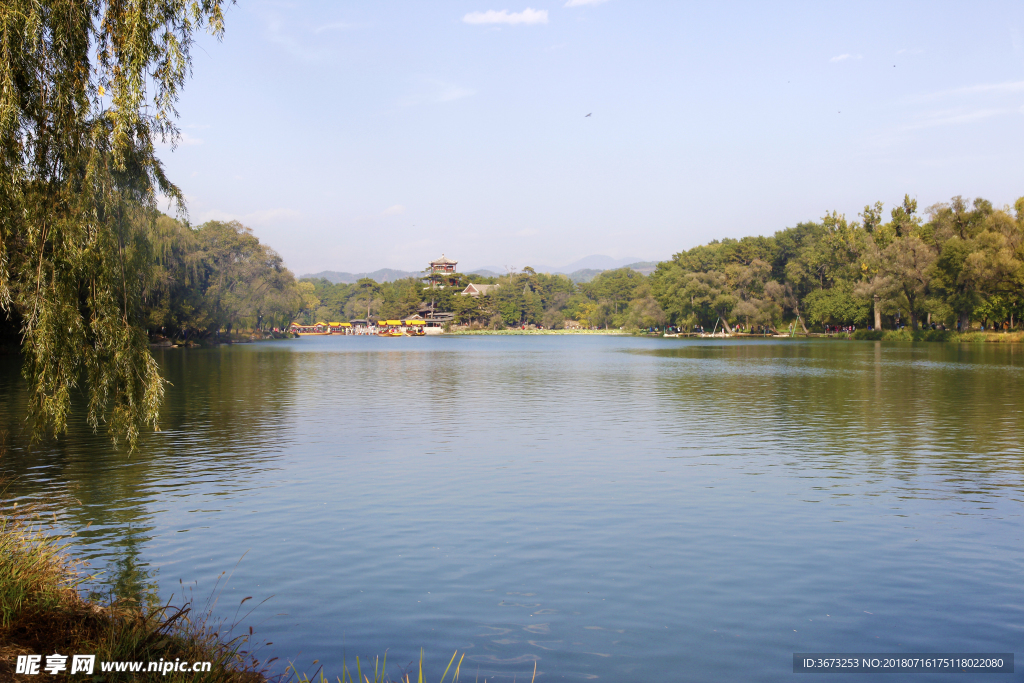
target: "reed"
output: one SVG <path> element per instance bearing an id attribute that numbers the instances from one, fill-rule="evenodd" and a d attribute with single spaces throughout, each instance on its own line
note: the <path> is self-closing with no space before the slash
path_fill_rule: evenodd
<path id="1" fill-rule="evenodd" d="M 341 676 L 336 679 L 338 683 L 414 683 L 428 683 L 423 671 L 423 653 L 422 648 L 415 679 L 412 672 L 402 671 L 397 679 L 389 678 L 386 673 L 387 659 L 386 653 L 382 662 L 380 657 L 374 658 L 373 663 L 372 680 L 370 677 L 369 662 L 367 662 L 367 672 L 363 672 L 361 660 L 356 656 L 355 678 L 348 668 L 347 663 L 343 660 Z M 457 650 L 453 655 L 437 683 L 458 683 L 465 654 L 460 655 Z M 295 675 L 296 683 L 332 683 L 322 670 L 322 666 L 311 678 L 304 674 L 298 675 L 291 664 L 285 673 Z M 537 665 L 535 661 L 531 683 L 535 683 L 537 672 Z M 449 673 L 453 675 L 448 679 Z"/>
<path id="2" fill-rule="evenodd" d="M 12 506 L 0 511 L 0 681 L 41 681 L 41 676 L 15 674 L 17 655 L 94 654 L 97 661 L 93 679 L 107 683 L 160 681 L 166 683 L 266 683 L 270 682 L 329 683 L 322 667 L 311 678 L 290 664 L 282 674 L 271 675 L 270 668 L 276 657 L 261 662 L 249 647 L 254 635 L 251 627 L 235 636 L 238 624 L 252 613 L 238 614 L 250 597 L 243 598 L 232 624 L 212 622 L 211 615 L 220 594 L 216 589 L 202 609 L 194 609 L 192 599 L 177 607 L 169 603 L 156 609 L 144 609 L 131 601 L 113 600 L 103 605 L 83 599 L 79 590 L 92 577 L 84 573 L 84 565 L 68 556 L 66 540 L 45 530 L 40 512 Z M 403 671 L 394 679 L 387 674 L 387 654 L 368 662 L 356 657 L 354 672 L 344 659 L 338 683 L 426 683 L 422 649 L 416 672 Z M 210 672 L 174 671 L 100 672 L 100 662 L 160 662 L 211 662 Z M 454 653 L 437 683 L 458 683 L 465 654 Z"/>
<path id="3" fill-rule="evenodd" d="M 94 675 L 108 683 L 123 681 L 160 681 L 175 683 L 266 683 L 269 661 L 260 663 L 246 648 L 252 637 L 252 629 L 232 638 L 233 629 L 210 623 L 210 611 L 197 612 L 190 601 L 181 606 L 166 605 L 151 611 L 125 601 L 102 605 L 83 600 L 77 588 L 90 577 L 83 574 L 81 565 L 68 557 L 63 539 L 45 532 L 37 515 L 11 514 L 6 509 L 0 519 L 0 680 L 34 680 L 40 676 L 21 676 L 14 673 L 18 655 L 91 654 L 97 659 Z M 210 671 L 178 671 L 100 672 L 100 662 L 160 662 L 211 662 Z"/>

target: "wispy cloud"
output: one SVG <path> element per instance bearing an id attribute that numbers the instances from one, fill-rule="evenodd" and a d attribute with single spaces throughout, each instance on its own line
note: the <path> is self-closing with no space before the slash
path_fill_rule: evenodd
<path id="1" fill-rule="evenodd" d="M 201 139 L 190 135 L 186 132 L 181 130 L 180 136 L 179 145 L 184 146 L 196 146 L 201 145 L 205 142 Z"/>
<path id="2" fill-rule="evenodd" d="M 834 63 L 849 60 L 859 60 L 863 58 L 863 55 L 857 54 L 858 55 L 850 54 L 846 53 L 832 57 L 829 61 Z"/>
<path id="3" fill-rule="evenodd" d="M 897 55 L 908 54 L 921 54 L 925 51 L 923 49 L 915 48 L 903 48 L 896 52 Z"/>
<path id="4" fill-rule="evenodd" d="M 914 99 L 925 100 L 930 100 L 977 95 L 1009 95 L 1024 92 L 1024 81 L 1006 81 L 1008 82 L 979 84 L 924 94 Z"/>
<path id="5" fill-rule="evenodd" d="M 926 113 L 917 120 L 904 126 L 903 130 L 916 130 L 951 125 L 970 123 L 1010 113 L 1010 109 L 1002 108 L 978 109 L 957 108 Z"/>
<path id="6" fill-rule="evenodd" d="M 432 78 L 423 78 L 418 81 L 412 92 L 399 103 L 404 106 L 412 106 L 426 104 L 438 104 L 456 101 L 476 94 L 474 90 L 448 82 Z"/>
<path id="7" fill-rule="evenodd" d="M 540 230 L 533 228 L 529 228 L 518 231 L 514 234 L 518 237 L 527 237 L 534 236 L 540 234 Z"/>
<path id="8" fill-rule="evenodd" d="M 299 39 L 286 30 L 279 19 L 271 18 L 266 25 L 267 37 L 269 41 L 279 46 L 293 57 L 306 62 L 318 62 L 323 61 L 329 57 L 330 53 L 326 50 L 311 46 L 308 39 Z"/>
<path id="9" fill-rule="evenodd" d="M 463 22 L 470 24 L 506 24 L 515 25 L 544 24 L 548 23 L 548 10 L 535 10 L 531 8 L 527 8 L 521 12 L 516 12 L 489 10 L 485 12 L 470 12 L 463 17 Z"/>
<path id="10" fill-rule="evenodd" d="M 434 98 L 434 102 L 441 103 L 455 101 L 475 94 L 474 90 L 455 85 L 456 84 L 438 83 L 439 89 Z"/>
<path id="11" fill-rule="evenodd" d="M 575 7 L 589 5 L 593 5 L 600 4 L 608 0 L 568 0 L 568 2 L 563 6 L 568 7 Z"/>
<path id="12" fill-rule="evenodd" d="M 157 139 L 156 144 L 161 147 L 169 149 L 179 147 L 198 146 L 204 144 L 204 140 L 200 138 L 192 136 L 187 132 L 183 130 L 179 130 L 179 134 L 176 140 L 166 139 Z"/>
<path id="13" fill-rule="evenodd" d="M 333 22 L 316 27 L 313 31 L 314 34 L 319 34 L 328 31 L 347 30 L 359 27 L 355 24 L 344 22 Z"/>
<path id="14" fill-rule="evenodd" d="M 948 91 L 949 94 L 964 94 L 987 93 L 1014 93 L 1024 91 L 1024 81 L 1009 82 L 986 84 L 980 84 L 963 88 Z"/>
<path id="15" fill-rule="evenodd" d="M 389 207 L 382 212 L 382 216 L 386 216 L 399 215 L 405 212 L 405 207 L 402 205 L 394 205 Z"/>
<path id="16" fill-rule="evenodd" d="M 301 213 L 297 210 L 284 208 L 276 208 L 241 214 L 233 213 L 215 209 L 204 212 L 199 217 L 200 223 L 212 220 L 223 221 L 237 220 L 246 225 L 263 225 L 280 221 L 294 220 L 300 217 Z"/>

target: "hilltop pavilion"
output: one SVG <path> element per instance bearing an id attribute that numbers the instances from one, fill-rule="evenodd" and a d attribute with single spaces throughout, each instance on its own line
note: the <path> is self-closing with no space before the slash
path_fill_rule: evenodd
<path id="1" fill-rule="evenodd" d="M 455 276 L 457 271 L 457 261 L 449 259 L 443 254 L 441 258 L 431 262 L 426 272 L 427 273 L 423 280 L 431 288 L 443 288 L 447 286 L 454 286 L 459 284 L 458 277 Z"/>

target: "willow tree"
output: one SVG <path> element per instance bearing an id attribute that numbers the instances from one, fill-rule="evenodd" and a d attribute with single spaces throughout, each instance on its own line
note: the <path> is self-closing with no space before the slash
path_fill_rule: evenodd
<path id="1" fill-rule="evenodd" d="M 65 432 L 72 392 L 81 386 L 88 397 L 87 421 L 95 430 L 103 421 L 115 442 L 121 437 L 134 447 L 141 427 L 156 423 L 164 387 L 141 324 L 141 294 L 150 270 L 150 246 L 138 226 L 139 217 L 153 216 L 158 192 L 181 203 L 182 194 L 166 177 L 153 149 L 155 140 L 177 141 L 175 102 L 191 69 L 190 51 L 197 31 L 206 28 L 219 37 L 223 30 L 223 0 L 4 0 L 0 5 L 0 305 L 7 319 L 20 327 L 26 377 L 32 390 L 28 416 L 36 434 Z"/>

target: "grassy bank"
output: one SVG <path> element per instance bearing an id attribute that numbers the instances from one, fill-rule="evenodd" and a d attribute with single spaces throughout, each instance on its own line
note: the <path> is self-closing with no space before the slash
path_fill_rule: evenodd
<path id="1" fill-rule="evenodd" d="M 78 673 L 72 678 L 110 683 L 122 681 L 162 681 L 172 683 L 263 683 L 267 680 L 262 665 L 246 652 L 250 633 L 227 639 L 189 606 L 169 607 L 148 612 L 133 604 L 98 605 L 82 599 L 77 589 L 83 578 L 80 568 L 68 558 L 59 540 L 25 521 L 5 515 L 0 518 L 0 681 L 35 681 L 51 677 L 44 669 L 49 654 L 67 655 L 65 676 L 72 670 L 72 655 L 95 655 L 93 678 Z M 209 671 L 101 672 L 101 662 L 147 662 L 162 662 L 210 662 Z M 16 674 L 18 655 L 43 655 L 37 675 Z"/>
<path id="2" fill-rule="evenodd" d="M 914 331 L 907 329 L 900 330 L 880 330 L 876 331 L 858 330 L 852 334 L 852 339 L 859 340 L 948 342 L 961 343 L 1019 343 L 1024 342 L 1024 331 L 1010 332 L 970 332 L 960 333 L 953 331 L 924 330 Z"/>
<path id="3" fill-rule="evenodd" d="M 25 521 L 26 515 L 13 517 L 4 509 L 0 515 L 0 681 L 25 683 L 56 678 L 103 683 L 140 682 L 187 683 L 330 683 L 333 679 L 343 683 L 412 683 L 425 681 L 422 651 L 417 669 L 387 674 L 387 656 L 362 661 L 357 656 L 352 666 L 343 663 L 342 671 L 331 680 L 320 668 L 310 677 L 289 664 L 280 674 L 270 675 L 270 667 L 277 657 L 261 662 L 248 649 L 251 643 L 251 628 L 232 638 L 232 628 L 211 627 L 207 613 L 193 611 L 190 604 L 147 611 L 134 604 L 119 602 L 101 605 L 83 599 L 78 589 L 86 577 L 65 551 L 60 539 Z M 209 671 L 147 671 L 149 662 L 210 662 Z M 458 683 L 464 655 L 454 654 L 438 681 Z M 72 655 L 95 655 L 93 674 L 77 673 L 71 676 Z M 18 656 L 42 655 L 37 674 L 16 673 Z M 103 672 L 100 662 L 143 662 L 142 671 Z M 54 677 L 45 671 L 49 654 L 66 655 L 65 670 Z"/>

